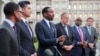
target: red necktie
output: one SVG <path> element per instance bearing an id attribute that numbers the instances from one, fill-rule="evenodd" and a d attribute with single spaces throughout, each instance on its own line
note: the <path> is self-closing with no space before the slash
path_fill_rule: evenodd
<path id="1" fill-rule="evenodd" d="M 84 42 L 84 39 L 83 34 L 80 27 L 78 28 L 81 41 Z"/>

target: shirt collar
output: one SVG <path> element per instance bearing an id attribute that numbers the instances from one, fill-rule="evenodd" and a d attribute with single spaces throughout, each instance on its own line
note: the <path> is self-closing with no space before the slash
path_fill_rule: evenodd
<path id="1" fill-rule="evenodd" d="M 21 18 L 23 22 L 27 22 L 27 20 L 22 17 Z"/>
<path id="2" fill-rule="evenodd" d="M 49 23 L 50 21 L 45 18 L 44 17 L 45 22 L 49 25 Z"/>
<path id="3" fill-rule="evenodd" d="M 60 24 L 63 26 L 67 26 L 68 25 L 64 25 L 63 23 Z"/>
<path id="4" fill-rule="evenodd" d="M 3 20 L 10 24 L 11 28 L 12 26 L 13 28 L 14 24 L 11 20 L 7 19 Z"/>
<path id="5" fill-rule="evenodd" d="M 87 25 L 87 26 L 85 27 L 90 28 L 92 27 Z"/>
<path id="6" fill-rule="evenodd" d="M 75 26 L 78 30 L 79 26 L 81 28 L 81 26 L 80 26 L 75 25 Z"/>

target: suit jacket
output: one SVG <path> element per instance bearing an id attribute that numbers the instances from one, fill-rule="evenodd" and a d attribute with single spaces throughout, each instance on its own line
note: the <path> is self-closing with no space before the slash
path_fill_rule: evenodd
<path id="1" fill-rule="evenodd" d="M 33 44 L 34 41 L 33 41 L 33 35 L 31 36 L 30 32 L 29 32 L 29 30 L 26 25 L 22 20 L 14 25 L 16 25 L 17 28 L 18 38 L 20 43 L 20 56 L 31 56 L 31 54 L 33 54 L 35 52 L 35 48 Z M 31 31 L 32 31 L 32 30 Z M 33 33 L 33 32 L 32 32 Z"/>
<path id="2" fill-rule="evenodd" d="M 11 26 L 10 27 L 10 23 L 9 25 L 5 20 L 2 25 L 0 27 L 0 56 L 19 56 L 19 46 L 16 33 L 15 32 Z"/>
<path id="3" fill-rule="evenodd" d="M 94 43 L 94 47 L 95 47 L 97 40 L 98 39 L 96 29 L 93 27 L 91 27 L 91 35 L 89 34 L 88 29 L 85 25 L 84 27 L 87 34 L 88 39 L 88 43 Z"/>
<path id="4" fill-rule="evenodd" d="M 43 20 L 37 23 L 36 24 L 35 31 L 39 42 L 38 55 L 39 56 L 46 56 L 44 53 L 44 51 L 47 49 L 51 49 L 49 50 L 53 51 L 54 54 L 54 51 L 53 46 L 56 45 L 57 42 L 56 41 L 57 34 L 56 36 L 56 30 L 54 29 L 56 29 L 54 24 L 52 23 L 53 30 L 50 29 L 47 24 L 44 20 L 43 18 Z"/>
<path id="5" fill-rule="evenodd" d="M 67 36 L 66 39 L 63 45 L 73 45 L 74 47 L 74 36 L 72 31 L 72 27 L 69 25 L 67 25 L 68 31 L 69 36 L 68 37 L 63 25 L 61 23 L 57 23 L 59 24 L 56 24 L 57 36 L 58 37 L 60 37 L 62 35 L 66 35 Z M 59 46 L 58 44 L 58 49 L 62 49 L 63 50 L 62 46 Z"/>
<path id="6" fill-rule="evenodd" d="M 78 42 L 82 41 L 81 40 L 78 32 L 76 26 L 73 26 L 72 28 L 73 30 L 75 42 L 75 45 L 73 49 L 72 50 L 72 56 L 79 56 L 83 55 L 83 50 L 84 50 L 82 46 L 78 45 Z M 85 35 L 87 35 L 84 28 L 82 27 L 81 29 L 83 33 L 84 41 L 88 42 L 87 41 L 88 37 Z M 78 53 L 78 54 L 77 55 L 77 53 Z"/>

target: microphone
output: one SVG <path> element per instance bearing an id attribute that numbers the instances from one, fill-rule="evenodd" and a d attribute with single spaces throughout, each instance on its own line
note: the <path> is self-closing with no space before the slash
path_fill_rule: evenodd
<path id="1" fill-rule="evenodd" d="M 44 52 L 46 56 L 54 56 L 54 55 L 50 49 L 46 49 Z"/>
<path id="2" fill-rule="evenodd" d="M 62 56 L 62 55 L 59 51 L 56 46 L 53 46 L 59 55 Z"/>

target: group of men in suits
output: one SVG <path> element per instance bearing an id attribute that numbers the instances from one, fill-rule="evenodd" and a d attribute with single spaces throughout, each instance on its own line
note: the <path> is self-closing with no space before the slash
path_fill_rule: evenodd
<path id="1" fill-rule="evenodd" d="M 27 18 L 30 17 L 32 11 L 31 9 L 30 2 L 28 1 L 20 1 L 18 4 L 13 2 L 9 2 L 5 5 L 3 10 L 6 17 L 6 18 L 0 26 L 0 56 L 37 56 L 37 54 L 35 50 L 35 48 L 33 44 L 34 40 L 33 42 L 33 32 L 28 22 L 27 23 Z"/>
<path id="2" fill-rule="evenodd" d="M 86 26 L 82 27 L 81 28 L 82 20 L 79 16 L 75 21 L 75 25 L 72 27 L 69 25 L 68 24 L 69 17 L 68 13 L 62 13 L 61 16 L 61 21 L 59 23 L 55 24 L 52 23 L 52 22 L 54 18 L 54 12 L 52 8 L 51 7 L 47 7 L 43 8 L 42 12 L 43 18 L 41 21 L 36 23 L 35 29 L 36 35 L 38 39 L 39 43 L 39 48 L 38 46 L 37 54 L 35 48 L 33 44 L 34 43 L 33 38 L 34 37 L 33 32 L 28 22 L 27 23 L 27 18 L 30 17 L 32 11 L 31 9 L 30 2 L 28 1 L 22 1 L 17 4 L 13 2 L 11 2 L 7 3 L 4 7 L 4 13 L 6 17 L 6 18 L 0 26 L 0 56 L 95 56 L 96 51 L 97 33 L 95 28 L 93 27 L 92 26 L 94 20 L 92 19 L 94 18 L 88 18 L 86 22 L 87 22 Z"/>
<path id="3" fill-rule="evenodd" d="M 44 7 L 42 11 L 43 19 L 44 20 L 39 21 L 41 22 L 36 23 L 36 25 L 35 29 L 36 35 L 38 39 L 39 43 L 39 47 L 37 52 L 38 54 L 38 56 L 95 56 L 96 50 L 97 34 L 96 30 L 93 26 L 92 28 L 93 22 L 94 21 L 93 18 L 89 17 L 90 18 L 87 18 L 86 24 L 87 22 L 86 26 L 82 27 L 81 24 L 82 24 L 82 20 L 79 16 L 75 21 L 75 25 L 72 27 L 69 25 L 68 24 L 69 17 L 68 13 L 62 13 L 61 16 L 61 22 L 58 23 L 54 25 L 51 21 L 53 20 L 54 16 L 54 12 L 52 8 L 50 7 L 45 7 L 45 9 Z"/>

